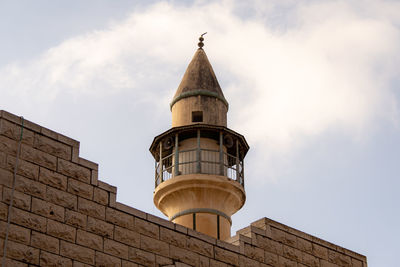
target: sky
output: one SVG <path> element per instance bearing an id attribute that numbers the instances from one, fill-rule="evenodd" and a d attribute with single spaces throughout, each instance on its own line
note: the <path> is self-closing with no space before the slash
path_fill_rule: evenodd
<path id="1" fill-rule="evenodd" d="M 80 157 L 99 163 L 99 179 L 118 187 L 117 201 L 165 218 L 153 205 L 154 177 L 154 161 L 148 150 L 153 138 L 171 127 L 169 104 L 197 47 L 197 37 L 206 31 L 204 47 L 229 104 L 228 127 L 244 135 L 250 146 L 245 162 L 246 204 L 233 218 L 232 234 L 264 216 L 367 256 L 369 266 L 398 266 L 400 227 L 399 197 L 400 147 L 400 1 L 379 0 L 315 1 L 311 0 L 229 1 L 104 1 L 1 0 L 0 8 L 0 108 L 80 141 Z"/>

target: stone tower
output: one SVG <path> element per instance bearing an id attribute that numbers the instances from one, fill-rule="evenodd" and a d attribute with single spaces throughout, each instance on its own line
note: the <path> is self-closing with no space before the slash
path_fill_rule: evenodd
<path id="1" fill-rule="evenodd" d="M 198 49 L 188 67 L 170 105 L 172 113 L 172 128 L 154 138 L 150 150 L 156 162 L 155 171 L 155 180 L 154 203 L 171 221 L 222 240 L 230 239 L 231 216 L 243 206 L 246 198 L 244 187 L 244 168 L 243 161 L 249 147 L 244 137 L 227 127 L 227 119 L 228 103 L 225 98 L 209 61 L 203 48 L 203 39 L 201 35 Z"/>

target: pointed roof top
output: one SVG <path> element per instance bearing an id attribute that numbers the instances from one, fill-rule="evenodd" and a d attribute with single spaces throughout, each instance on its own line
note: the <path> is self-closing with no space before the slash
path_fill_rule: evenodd
<path id="1" fill-rule="evenodd" d="M 172 107 L 178 101 L 183 98 L 200 95 L 215 97 L 221 100 L 228 108 L 228 103 L 225 98 L 219 84 L 212 67 L 204 51 L 201 47 L 203 46 L 202 40 L 204 40 L 201 36 L 199 46 L 196 52 L 187 68 L 185 73 L 180 84 L 170 105 Z"/>

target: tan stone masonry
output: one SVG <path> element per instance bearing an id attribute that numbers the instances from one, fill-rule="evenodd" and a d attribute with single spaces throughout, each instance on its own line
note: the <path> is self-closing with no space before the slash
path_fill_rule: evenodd
<path id="1" fill-rule="evenodd" d="M 21 124 L 21 118 L 5 111 L 0 111 L 0 257 L 2 256 L 8 216 L 11 220 L 7 250 L 6 266 L 64 266 L 68 267 L 89 266 L 121 266 L 126 267 L 149 266 L 250 266 L 263 267 L 267 266 L 326 267 L 342 266 L 367 267 L 366 257 L 351 251 L 266 218 L 261 219 L 238 231 L 235 236 L 224 242 L 120 203 L 116 202 L 117 188 L 98 180 L 98 164 L 79 157 L 79 142 L 31 122 L 25 120 L 21 151 L 15 183 L 14 206 L 9 215 L 8 208 L 11 197 L 11 190 Z"/>

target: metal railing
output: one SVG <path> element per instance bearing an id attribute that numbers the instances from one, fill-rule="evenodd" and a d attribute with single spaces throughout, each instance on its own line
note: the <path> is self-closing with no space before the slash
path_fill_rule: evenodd
<path id="1" fill-rule="evenodd" d="M 244 187 L 244 176 L 243 161 L 233 155 L 223 152 L 221 155 L 221 152 L 217 150 L 205 149 L 191 149 L 189 150 L 184 150 L 177 152 L 173 150 L 172 153 L 160 159 L 160 161 L 156 161 L 155 170 L 155 187 L 156 187 L 163 182 L 180 175 L 193 174 L 197 173 L 206 174 L 210 174 L 226 176 L 226 177 L 239 183 Z"/>

